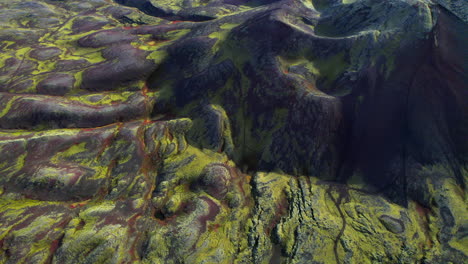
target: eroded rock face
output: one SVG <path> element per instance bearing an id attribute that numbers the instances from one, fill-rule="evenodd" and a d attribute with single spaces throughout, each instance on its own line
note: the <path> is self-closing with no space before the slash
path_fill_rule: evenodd
<path id="1" fill-rule="evenodd" d="M 0 263 L 463 263 L 467 256 L 467 204 L 465 188 L 468 177 L 468 99 L 466 2 L 454 1 L 396 0 L 159 1 L 45 0 L 0 2 Z"/>

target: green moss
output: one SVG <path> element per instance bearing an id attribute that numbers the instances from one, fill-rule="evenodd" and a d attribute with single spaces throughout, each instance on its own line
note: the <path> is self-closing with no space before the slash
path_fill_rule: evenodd
<path id="1" fill-rule="evenodd" d="M 75 72 L 74 77 L 75 81 L 73 87 L 76 88 L 81 86 L 83 78 L 83 73 L 85 72 L 81 71 L 80 71 L 76 73 Z"/>
<path id="2" fill-rule="evenodd" d="M 5 65 L 6 60 L 10 58 L 12 58 L 9 54 L 7 55 L 8 54 L 4 54 L 0 56 L 0 69 L 4 67 Z"/>
<path id="3" fill-rule="evenodd" d="M 12 107 L 14 102 L 18 99 L 22 97 L 18 96 L 13 96 L 6 104 L 3 108 L 0 113 L 0 118 L 3 117 L 9 113 Z"/>
<path id="4" fill-rule="evenodd" d="M 87 105 L 100 106 L 112 105 L 118 103 L 124 103 L 128 101 L 129 97 L 135 94 L 136 93 L 141 93 L 139 92 L 124 92 L 114 93 L 108 92 L 110 93 L 98 93 L 90 94 L 75 96 L 68 96 L 67 99 L 85 104 Z M 95 100 L 98 96 L 100 100 Z"/>
<path id="5" fill-rule="evenodd" d="M 139 228 L 147 228 L 150 242 L 144 263 L 269 263 L 273 249 L 282 251 L 280 261 L 300 262 L 304 255 L 309 262 L 335 263 L 334 248 L 336 244 L 339 263 L 413 263 L 425 258 L 425 262 L 431 262 L 442 254 L 440 235 L 447 231 L 451 236 L 449 246 L 466 253 L 466 238 L 460 236 L 466 214 L 466 199 L 463 192 L 453 180 L 428 181 L 430 197 L 441 206 L 449 208 L 455 223 L 450 229 L 443 226 L 443 218 L 435 207 L 432 212 L 422 216 L 420 206 L 411 200 L 407 209 L 374 195 L 347 190 L 345 186 L 329 185 L 315 178 L 297 177 L 280 173 L 257 173 L 253 185 L 248 184 L 249 176 L 237 174 L 225 200 L 218 201 L 201 190 L 194 194 L 189 187 L 208 163 L 219 162 L 235 167 L 225 154 L 188 146 L 184 136 L 188 127 L 177 121 L 168 122 L 164 136 L 155 140 L 164 155 L 147 157 L 161 162 L 162 167 L 152 168 L 148 178 L 153 182 L 157 171 L 162 173 L 158 177 L 174 173 L 169 180 L 168 194 L 152 206 L 164 205 L 168 213 L 175 213 L 172 219 L 155 219 L 151 208 L 146 208 L 149 198 L 134 193 L 129 201 L 135 211 L 145 211 L 144 225 L 137 225 L 138 231 L 125 226 L 129 216 L 120 211 L 122 203 L 96 198 L 85 204 L 54 203 L 29 200 L 12 201 L 20 196 L 11 195 L 1 187 L 0 211 L 2 219 L 17 220 L 12 226 L 0 225 L 0 240 L 14 227 L 24 224 L 14 235 L 24 239 L 27 252 L 18 262 L 46 262 L 51 242 L 49 237 L 30 243 L 39 230 L 67 231 L 59 252 L 52 260 L 56 263 L 80 262 L 99 263 L 116 263 L 137 262 L 130 258 L 129 248 L 135 241 L 134 232 L 144 232 Z M 265 151 L 272 143 L 272 135 L 284 126 L 289 113 L 289 109 L 278 109 L 270 116 L 260 114 L 251 118 L 246 117 L 247 105 L 243 105 L 252 87 L 248 77 L 241 75 L 240 80 L 230 79 L 224 87 L 213 95 L 208 105 L 222 117 L 222 136 L 226 145 L 235 145 L 231 137 L 235 134 L 237 153 L 248 160 L 261 154 L 262 160 L 269 162 L 276 160 L 272 153 Z M 383 56 L 387 60 L 382 70 L 386 75 L 395 70 L 394 56 L 399 44 L 407 35 L 368 30 L 353 36 L 355 40 L 349 60 L 346 51 L 330 57 L 305 56 L 313 51 L 299 51 L 300 56 L 292 58 L 279 57 L 278 62 L 287 75 L 293 66 L 304 66 L 315 79 L 321 78 L 327 89 L 345 71 L 359 71 L 370 60 Z M 133 154 L 140 150 L 141 146 L 125 138 L 113 140 L 111 146 L 106 146 L 101 158 L 83 153 L 95 153 L 93 139 L 63 148 L 49 161 L 53 163 L 68 162 L 87 167 L 95 171 L 92 179 L 112 178 L 112 185 L 123 189 L 120 199 L 129 196 L 132 190 L 151 183 L 143 182 L 141 171 L 131 178 L 125 169 L 114 169 L 115 176 L 110 174 L 107 154 L 118 155 L 116 163 L 124 168 L 135 160 Z M 68 10 L 56 9 L 66 13 L 69 19 L 56 31 L 41 38 L 40 45 L 68 50 L 59 57 L 63 60 L 78 60 L 83 58 L 93 64 L 104 61 L 100 49 L 78 47 L 77 39 L 97 31 L 73 34 L 72 29 L 76 13 Z M 213 48 L 218 62 L 228 59 L 233 61 L 240 74 L 250 59 L 248 39 L 238 39 L 229 33 L 237 24 L 221 24 L 218 31 L 208 35 L 217 41 Z M 20 130 L 0 131 L 0 137 L 4 138 L 0 151 L 8 151 L 8 143 L 47 140 L 55 138 L 78 140 L 87 133 L 80 129 L 58 129 L 34 133 Z M 168 32 L 166 42 L 154 42 L 149 35 L 144 35 L 132 45 L 149 53 L 148 58 L 160 65 L 167 57 L 166 47 L 187 34 L 189 30 Z M 104 106 L 127 102 L 136 92 L 100 93 L 67 96 L 66 100 L 92 106 Z M 30 223 L 23 222 L 33 215 L 25 212 L 33 207 L 35 212 L 48 205 L 71 206 L 78 215 L 67 227 L 51 227 L 62 214 L 40 216 Z M 157 84 L 157 92 L 146 94 L 172 105 L 174 82 L 165 81 Z M 5 52 L 0 59 L 0 68 L 8 58 L 28 59 L 29 48 L 10 50 L 15 41 L 3 41 Z M 200 234 L 198 218 L 209 210 L 201 196 L 210 199 L 221 211 L 207 223 L 205 232 Z M 4 176 L 10 176 L 25 166 L 26 150 L 10 161 L 0 164 Z M 410 35 L 423 28 L 431 29 L 433 23 L 428 6 L 420 6 L 421 23 L 407 28 Z M 35 82 L 34 87 L 55 65 L 53 61 L 39 62 L 33 76 L 18 76 Z M 388 215 L 403 222 L 406 231 L 398 234 L 392 233 L 378 219 Z M 238 111 L 229 117 L 222 107 L 228 90 L 241 105 Z M 134 26 L 145 20 L 155 24 L 168 22 L 157 18 L 151 19 L 132 8 L 131 20 Z M 249 200 L 251 187 L 255 190 L 255 205 L 248 201 L 232 208 L 226 200 L 238 198 Z M 305 7 L 329 8 L 327 1 L 301 0 Z M 386 29 L 399 25 L 402 16 L 409 16 L 408 9 L 399 16 L 393 16 L 385 25 Z M 16 96 L 2 106 L 0 118 L 14 109 Z M 297 25 L 294 16 L 285 15 L 282 22 L 303 31 L 307 28 Z M 356 173 L 347 185 L 356 188 L 367 187 Z M 158 4 L 180 11 L 183 1 L 164 1 Z M 177 116 L 189 116 L 198 103 L 194 102 L 176 113 Z M 447 175 L 447 169 L 442 166 L 426 167 L 428 173 Z M 55 177 L 68 177 L 51 167 L 46 180 Z M 316 32 L 330 33 L 337 32 L 331 25 L 323 25 Z M 252 132 L 257 125 L 268 128 L 268 132 L 259 135 Z M 192 212 L 182 210 L 184 205 L 192 202 L 198 207 Z M 81 85 L 83 72 L 74 72 L 76 81 L 75 88 Z M 125 135 L 141 139 L 136 127 Z M 256 8 L 257 2 L 248 6 L 240 6 L 240 11 Z M 109 135 L 118 138 L 119 129 L 110 129 Z M 106 4 L 98 9 L 99 15 L 106 16 Z M 204 6 L 206 1 L 195 1 L 192 6 Z M 300 142 L 294 141 L 290 147 L 301 149 Z M 236 122 L 237 131 L 231 131 L 230 121 Z M 342 235 L 338 236 L 343 223 L 347 223 Z M 352 4 L 355 0 L 343 0 L 343 4 Z M 228 14 L 230 10 L 221 10 L 220 15 Z M 19 22 L 25 25 L 29 18 L 24 18 Z M 237 81 L 241 83 L 240 89 L 234 89 Z M 115 220 L 120 220 L 119 224 L 108 223 Z M 173 152 L 168 151 L 171 146 L 176 146 Z M 115 23 L 104 28 L 115 28 Z M 33 261 L 25 258 L 35 257 Z"/>
<path id="6" fill-rule="evenodd" d="M 148 51 L 153 51 L 145 58 L 153 60 L 157 64 L 161 64 L 168 55 L 168 53 L 162 48 L 173 43 L 173 41 L 177 40 L 191 31 L 190 29 L 182 29 L 178 30 L 174 30 L 167 33 L 166 36 L 170 41 L 158 42 L 153 41 L 145 42 L 134 43 L 132 44 L 139 47 L 137 48 Z"/>
<path id="7" fill-rule="evenodd" d="M 186 165 L 179 168 L 176 173 L 178 179 L 191 180 L 198 177 L 201 173 L 205 166 L 211 163 L 216 162 L 223 162 L 227 160 L 226 155 L 207 150 L 200 150 L 189 145 L 186 151 L 179 155 L 172 156 L 165 160 L 165 163 L 170 164 L 181 164 L 185 160 L 189 158 L 193 158 L 192 162 Z"/>
<path id="8" fill-rule="evenodd" d="M 18 59 L 23 59 L 28 55 L 31 50 L 31 48 L 30 47 L 27 47 L 23 48 L 16 50 L 15 57 Z"/>
<path id="9" fill-rule="evenodd" d="M 34 71 L 32 71 L 32 74 L 36 75 L 37 74 L 48 72 L 52 71 L 55 67 L 56 63 L 55 61 L 47 60 L 45 61 L 35 60 L 38 64 Z"/>
<path id="10" fill-rule="evenodd" d="M 367 186 L 368 187 L 364 179 L 362 174 L 358 172 L 354 172 L 347 182 L 347 185 L 353 188 L 360 189 L 362 189 L 365 190 Z"/>
<path id="11" fill-rule="evenodd" d="M 396 52 L 400 46 L 402 36 L 392 36 L 392 40 L 381 50 L 383 57 L 384 55 L 386 60 L 385 63 L 385 71 L 384 73 L 387 78 L 394 70 L 395 64 L 395 62 Z M 375 63 L 376 62 L 374 58 L 373 63 Z M 378 56 L 374 57 L 378 59 Z"/>
<path id="12" fill-rule="evenodd" d="M 303 57 L 295 57 L 297 58 L 289 57 L 280 57 L 282 56 L 278 57 L 277 58 L 284 73 L 285 72 L 289 72 L 290 68 L 291 67 L 296 66 L 303 65 L 311 72 L 315 75 L 319 75 L 319 72 L 314 66 L 310 64 L 309 60 Z"/>
<path id="13" fill-rule="evenodd" d="M 153 62 L 159 65 L 160 64 L 167 58 L 168 54 L 166 51 L 162 50 L 157 50 L 149 54 L 146 58 L 155 61 Z"/>
<path id="14" fill-rule="evenodd" d="M 136 42 L 132 42 L 131 44 L 139 49 L 147 51 L 153 51 L 145 58 L 153 60 L 156 64 L 160 64 L 168 55 L 164 47 L 168 46 L 174 43 L 174 41 L 182 37 L 191 31 L 188 29 L 181 29 L 179 30 L 174 30 L 169 32 L 165 34 L 166 41 L 157 41 L 151 40 L 151 35 L 146 35 L 140 36 L 140 40 Z"/>
<path id="15" fill-rule="evenodd" d="M 232 132 L 229 118 L 227 114 L 221 106 L 217 105 L 212 105 L 210 106 L 214 109 L 219 113 L 220 113 L 223 124 L 222 126 L 223 132 L 222 130 L 222 135 L 224 142 L 224 148 L 226 153 L 231 154 L 233 153 L 231 153 L 234 149 L 234 144 L 232 138 Z"/>
<path id="16" fill-rule="evenodd" d="M 37 263 L 45 263 L 50 253 L 50 244 L 52 243 L 52 239 L 46 236 L 46 237 L 40 240 L 33 240 L 37 235 L 41 233 L 46 232 L 54 225 L 61 221 L 64 215 L 65 214 L 60 214 L 56 215 L 45 215 L 39 216 L 33 221 L 29 223 L 26 227 L 12 231 L 8 234 L 18 239 L 24 240 L 24 242 L 20 250 L 23 254 L 19 255 L 19 261 L 29 261 L 33 259 Z"/>
<path id="17" fill-rule="evenodd" d="M 16 216 L 20 215 L 26 211 L 27 209 L 32 207 L 50 204 L 60 204 L 56 202 L 47 202 L 35 200 L 28 199 L 16 200 L 12 200 L 8 199 L 0 198 L 0 207 L 2 208 L 2 212 L 7 216 Z"/>
<path id="18" fill-rule="evenodd" d="M 302 66 L 306 68 L 317 80 L 321 78 L 325 80 L 325 87 L 329 89 L 335 80 L 344 72 L 350 67 L 350 65 L 346 58 L 346 52 L 342 52 L 332 56 L 323 58 L 316 58 L 294 57 L 277 57 L 278 61 L 284 73 L 289 73 L 291 67 L 298 66 Z"/>
<path id="19" fill-rule="evenodd" d="M 208 37 L 213 39 L 217 39 L 216 43 L 214 44 L 212 48 L 212 52 L 215 53 L 219 51 L 220 47 L 220 43 L 224 42 L 227 38 L 232 28 L 233 29 L 235 27 L 239 25 L 240 24 L 229 23 L 225 23 L 221 25 L 220 24 L 219 31 L 216 31 L 208 35 Z"/>
<path id="20" fill-rule="evenodd" d="M 167 33 L 167 37 L 171 40 L 175 40 L 178 39 L 183 36 L 191 32 L 191 29 L 180 29 L 176 30 L 173 30 Z"/>
<path id="21" fill-rule="evenodd" d="M 61 152 L 61 155 L 64 157 L 69 157 L 74 155 L 80 153 L 87 151 L 89 151 L 86 147 L 86 142 L 82 142 L 82 143 L 72 145 L 71 147 L 66 150 Z"/>
<path id="22" fill-rule="evenodd" d="M 4 46 L 4 48 L 3 48 L 5 51 L 10 50 L 10 46 L 14 45 L 17 42 L 10 40 L 4 40 L 0 42 L 2 46 L 3 44 Z M 3 57 L 2 55 L 2 59 L 6 57 L 6 55 L 5 53 Z M 1 65 L 2 67 L 5 65 Z"/>
<path id="23" fill-rule="evenodd" d="M 70 19 L 59 29 L 51 33 L 44 35 L 40 40 L 41 45 L 45 45 L 51 47 L 57 47 L 61 49 L 68 50 L 60 55 L 60 59 L 65 60 L 74 60 L 85 59 L 92 64 L 101 62 L 105 60 L 102 56 L 101 52 L 103 48 L 98 49 L 89 47 L 82 47 L 77 44 L 78 40 L 83 37 L 91 34 L 98 31 L 92 31 L 74 34 L 71 28 L 74 22 L 74 19 Z"/>
<path id="24" fill-rule="evenodd" d="M 245 63 L 251 59 L 250 51 L 245 47 L 248 47 L 248 43 L 243 39 L 235 39 L 231 38 L 229 34 L 223 35 L 224 39 L 221 41 L 217 41 L 214 47 L 213 51 L 218 53 L 218 59 L 213 63 L 218 63 L 222 62 L 226 60 L 232 60 L 234 63 L 237 69 L 242 69 Z M 248 88 L 244 84 L 246 80 L 245 76 L 242 76 L 242 88 Z"/>
<path id="25" fill-rule="evenodd" d="M 97 63 L 105 61 L 105 58 L 101 55 L 101 50 L 97 50 L 94 48 L 86 48 L 80 47 L 78 48 L 73 50 L 73 51 L 70 55 L 64 56 L 64 59 L 69 60 L 74 60 L 85 59 L 92 64 L 97 64 Z"/>
<path id="26" fill-rule="evenodd" d="M 467 248 L 468 242 L 468 237 L 466 236 L 465 236 L 460 239 L 454 239 L 450 241 L 449 240 L 449 245 L 453 248 L 460 251 L 461 253 L 462 251 L 464 255 L 468 255 L 468 246 Z"/>
<path id="27" fill-rule="evenodd" d="M 9 177 L 13 176 L 14 175 L 19 171 L 24 168 L 27 155 L 27 151 L 24 151 L 24 152 L 15 157 L 12 157 L 9 161 L 0 164 L 0 171 L 2 171 L 3 176 L 3 180 L 7 181 Z M 7 144 L 5 147 L 1 146 L 0 147 L 0 151 L 1 151 L 8 148 Z M 25 142 L 21 142 L 23 143 L 24 150 L 25 148 Z"/>
<path id="28" fill-rule="evenodd" d="M 159 0 L 159 1 L 154 3 L 155 6 L 162 7 L 175 11 L 181 10 L 184 5 L 184 2 L 181 0 Z M 196 6 L 197 6 L 197 4 L 193 5 Z M 196 1 L 193 2 L 197 3 Z"/>
<path id="29" fill-rule="evenodd" d="M 269 188 L 268 193 L 272 196 L 264 198 L 268 199 L 272 198 L 270 199 L 277 202 L 284 198 L 285 192 L 290 192 L 289 185 L 291 178 L 292 177 L 284 174 L 274 173 L 268 173 L 260 172 L 255 175 L 255 180 L 257 184 L 264 185 L 268 185 Z"/>
<path id="30" fill-rule="evenodd" d="M 70 229 L 66 232 L 61 249 L 63 252 L 61 255 L 54 259 L 54 263 L 66 263 L 76 261 L 82 263 L 87 262 L 98 263 L 121 262 L 129 262 L 130 258 L 127 249 L 124 245 L 130 244 L 134 241 L 129 240 L 128 228 L 117 225 L 109 224 L 104 226 L 98 230 L 95 229 L 95 225 L 99 223 L 103 218 L 99 217 L 85 220 L 85 225 L 80 229 Z"/>
<path id="31" fill-rule="evenodd" d="M 349 65 L 345 58 L 345 54 L 346 53 L 342 52 L 327 58 L 320 59 L 312 62 L 309 67 L 305 66 L 313 73 L 317 73 L 321 77 L 325 78 L 328 85 L 329 85 L 337 79 L 337 77 L 345 71 Z"/>
<path id="32" fill-rule="evenodd" d="M 93 222 L 97 219 L 99 219 L 99 216 L 107 214 L 114 210 L 116 206 L 114 201 L 104 200 L 105 201 L 100 201 L 95 203 L 89 204 L 90 206 L 81 212 L 80 211 L 79 217 L 86 222 Z"/>

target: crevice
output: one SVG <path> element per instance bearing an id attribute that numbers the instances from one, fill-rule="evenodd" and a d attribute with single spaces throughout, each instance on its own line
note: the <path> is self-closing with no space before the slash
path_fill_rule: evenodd
<path id="1" fill-rule="evenodd" d="M 11 87 L 12 83 L 14 83 L 16 77 L 17 79 L 18 72 L 23 65 L 26 58 L 30 52 L 31 52 L 32 48 L 29 48 L 27 52 L 24 53 L 22 58 L 18 66 L 15 70 L 11 76 L 10 80 L 9 81 L 5 86 L 6 88 L 7 93 Z"/>
<path id="2" fill-rule="evenodd" d="M 340 229 L 338 234 L 335 239 L 333 248 L 335 259 L 337 264 L 341 264 L 338 252 L 338 248 L 339 242 L 342 236 L 347 225 L 347 222 L 344 214 L 341 208 L 341 204 L 344 198 L 348 198 L 348 193 L 346 187 L 347 186 L 334 186 L 337 188 L 333 189 L 334 185 L 330 185 L 327 190 L 326 192 L 329 196 L 337 209 L 341 219 L 342 219 L 342 225 Z M 338 197 L 336 200 L 333 196 L 332 191 L 335 191 L 334 190 L 338 192 Z"/>
<path id="3" fill-rule="evenodd" d="M 55 254 L 60 247 L 62 246 L 65 235 L 65 232 L 61 234 L 59 238 L 53 241 L 52 242 L 50 249 L 50 254 L 48 258 L 45 262 L 46 263 L 53 263 L 54 261 Z"/>

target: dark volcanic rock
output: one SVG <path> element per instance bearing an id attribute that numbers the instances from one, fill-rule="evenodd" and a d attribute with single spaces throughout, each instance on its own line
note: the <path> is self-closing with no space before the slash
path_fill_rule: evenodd
<path id="1" fill-rule="evenodd" d="M 210 164 L 204 168 L 199 180 L 199 186 L 201 189 L 205 189 L 207 193 L 214 197 L 218 199 L 223 199 L 226 195 L 229 190 L 229 186 L 232 181 L 232 177 L 230 171 L 228 167 L 222 164 Z"/>
<path id="2" fill-rule="evenodd" d="M 114 45 L 103 50 L 102 54 L 108 61 L 92 66 L 83 72 L 82 88 L 87 90 L 98 91 L 115 90 L 120 86 L 132 81 L 136 81 L 147 78 L 157 66 L 150 60 L 146 59 L 147 53 L 128 44 L 121 44 L 119 45 Z"/>
<path id="3" fill-rule="evenodd" d="M 57 71 L 64 72 L 78 70 L 82 69 L 90 65 L 90 64 L 87 60 L 83 59 L 80 59 L 76 60 L 60 60 L 55 64 L 55 68 Z"/>
<path id="4" fill-rule="evenodd" d="M 386 215 L 384 215 L 379 218 L 379 219 L 386 228 L 390 231 L 397 234 L 400 233 L 404 232 L 404 226 L 402 221 Z"/>
<path id="5" fill-rule="evenodd" d="M 103 47 L 124 42 L 125 43 L 129 43 L 132 41 L 136 40 L 136 37 L 127 33 L 126 31 L 114 30 L 109 30 L 105 31 L 100 31 L 93 34 L 88 35 L 80 39 L 78 42 L 81 46 L 86 47 L 90 47 L 94 48 Z"/>
<path id="6" fill-rule="evenodd" d="M 31 51 L 29 56 L 31 57 L 42 61 L 51 59 L 61 54 L 62 52 L 60 49 L 53 47 L 48 48 L 44 47 L 40 48 L 38 48 Z"/>
<path id="7" fill-rule="evenodd" d="M 72 29 L 74 33 L 78 33 L 87 32 L 99 29 L 108 24 L 110 22 L 106 19 L 89 16 L 89 17 L 84 16 L 74 20 L 72 27 Z"/>
<path id="8" fill-rule="evenodd" d="M 38 93 L 42 94 L 57 95 L 64 95 L 72 90 L 74 85 L 75 79 L 72 75 L 66 74 L 62 74 L 56 73 L 58 74 L 52 74 L 42 81 L 37 85 L 37 89 Z"/>

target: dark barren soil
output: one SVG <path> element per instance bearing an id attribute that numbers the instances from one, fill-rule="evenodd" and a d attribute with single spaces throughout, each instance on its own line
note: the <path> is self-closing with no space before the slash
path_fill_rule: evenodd
<path id="1" fill-rule="evenodd" d="M 60 264 L 129 263 L 186 264 L 211 263 L 325 263 L 380 263 L 463 264 L 468 262 L 468 215 L 466 189 L 468 171 L 468 2 L 459 0 L 86 0 L 0 0 L 0 263 L 53 263 Z"/>

